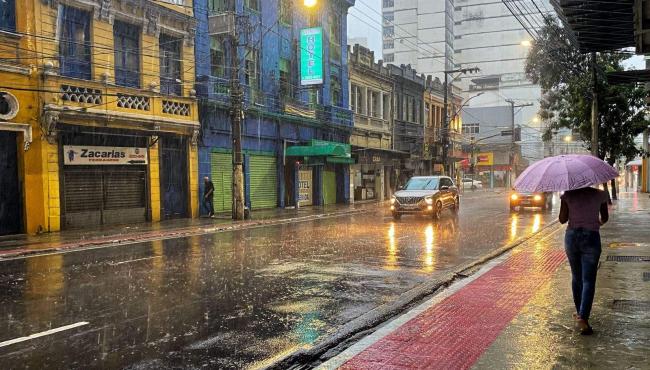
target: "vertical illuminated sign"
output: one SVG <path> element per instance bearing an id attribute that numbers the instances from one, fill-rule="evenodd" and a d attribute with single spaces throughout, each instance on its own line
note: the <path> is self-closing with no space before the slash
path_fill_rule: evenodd
<path id="1" fill-rule="evenodd" d="M 301 50 L 300 54 L 301 72 L 300 70 L 301 80 L 301 85 L 308 85 L 323 84 L 323 46 L 322 27 L 316 27 L 300 30 L 300 46 Z"/>

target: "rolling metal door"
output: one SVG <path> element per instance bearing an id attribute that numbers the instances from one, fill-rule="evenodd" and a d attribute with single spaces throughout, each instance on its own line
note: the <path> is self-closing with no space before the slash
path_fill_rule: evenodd
<path id="1" fill-rule="evenodd" d="M 108 224 L 133 223 L 146 221 L 146 170 L 142 167 L 136 168 L 93 168 L 89 169 L 69 168 L 64 169 L 64 198 L 65 226 L 70 228 Z"/>
<path id="2" fill-rule="evenodd" d="M 273 208 L 277 207 L 277 169 L 276 158 L 271 156 L 251 155 L 249 159 L 250 201 L 252 210 L 267 208 Z"/>
<path id="3" fill-rule="evenodd" d="M 323 195 L 324 205 L 336 204 L 336 175 L 335 171 L 331 171 L 325 170 L 323 173 Z"/>
<path id="4" fill-rule="evenodd" d="M 233 169 L 232 160 L 232 154 L 228 153 L 212 153 L 211 158 L 211 176 L 214 187 L 214 193 L 213 204 L 215 212 L 230 212 L 232 209 L 232 173 Z"/>

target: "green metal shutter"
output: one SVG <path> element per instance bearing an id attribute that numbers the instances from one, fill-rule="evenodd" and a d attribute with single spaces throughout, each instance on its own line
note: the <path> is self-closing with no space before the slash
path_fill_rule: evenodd
<path id="1" fill-rule="evenodd" d="M 251 155 L 249 159 L 250 188 L 251 208 L 254 209 L 273 208 L 277 207 L 277 169 L 276 158 L 271 156 Z"/>
<path id="2" fill-rule="evenodd" d="M 211 179 L 214 185 L 215 190 L 214 191 L 213 203 L 215 212 L 230 212 L 232 209 L 232 173 L 233 169 L 232 162 L 232 154 L 228 153 L 212 153 L 211 158 Z"/>
<path id="3" fill-rule="evenodd" d="M 336 204 L 336 173 L 333 171 L 324 170 L 323 173 L 323 193 L 324 205 Z"/>

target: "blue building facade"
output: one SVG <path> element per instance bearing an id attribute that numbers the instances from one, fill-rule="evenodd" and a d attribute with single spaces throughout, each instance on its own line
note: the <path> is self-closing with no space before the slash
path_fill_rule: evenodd
<path id="1" fill-rule="evenodd" d="M 201 177 L 210 177 L 215 185 L 214 207 L 217 211 L 228 212 L 232 205 L 232 141 L 230 95 L 230 85 L 233 69 L 233 52 L 238 56 L 236 73 L 244 93 L 242 132 L 246 202 L 250 209 L 311 205 L 323 205 L 349 202 L 349 166 L 351 162 L 349 140 L 353 124 L 352 113 L 349 109 L 346 18 L 349 7 L 354 6 L 354 0 L 320 0 L 316 8 L 306 9 L 299 0 L 194 0 L 197 29 L 195 42 L 197 89 L 201 127 L 199 158 L 199 173 Z M 323 84 L 300 86 L 300 30 L 311 27 L 323 27 Z"/>

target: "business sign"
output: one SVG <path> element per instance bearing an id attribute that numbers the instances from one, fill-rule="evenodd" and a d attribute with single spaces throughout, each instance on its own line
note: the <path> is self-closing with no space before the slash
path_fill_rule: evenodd
<path id="1" fill-rule="evenodd" d="M 323 83 L 323 32 L 321 27 L 317 27 L 313 28 L 303 29 L 300 32 L 300 43 L 301 53 L 300 62 L 301 68 L 300 72 L 301 80 L 301 85 L 314 85 Z"/>
<path id="2" fill-rule="evenodd" d="M 311 168 L 299 171 L 299 181 L 298 185 L 299 189 L 299 206 L 313 205 L 313 200 L 312 183 L 313 185 L 312 176 L 312 172 Z"/>
<path id="3" fill-rule="evenodd" d="M 476 165 L 479 166 L 492 166 L 494 163 L 494 156 L 492 152 L 487 152 L 485 153 L 478 153 L 476 159 Z"/>
<path id="4" fill-rule="evenodd" d="M 91 146 L 76 146 L 66 145 L 64 148 L 64 165 L 146 165 L 148 162 L 147 148 L 119 147 Z"/>

